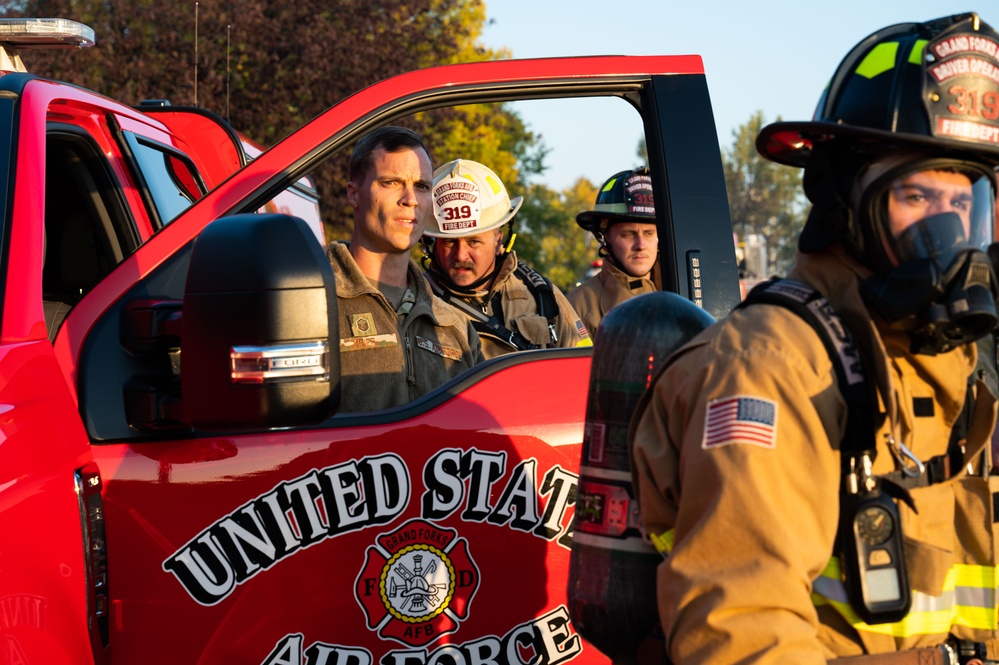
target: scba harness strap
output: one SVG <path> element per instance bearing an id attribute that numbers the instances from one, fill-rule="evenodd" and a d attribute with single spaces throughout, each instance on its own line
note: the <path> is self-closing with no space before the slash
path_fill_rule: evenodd
<path id="1" fill-rule="evenodd" d="M 852 452 L 876 449 L 874 437 L 875 431 L 876 402 L 873 390 L 866 380 L 860 355 L 849 331 L 827 301 L 817 290 L 803 283 L 788 279 L 774 279 L 756 286 L 736 309 L 759 303 L 782 306 L 796 313 L 814 329 L 825 347 L 833 364 L 839 386 L 848 407 L 848 422 L 842 450 Z M 954 426 L 947 454 L 937 456 L 919 464 L 917 474 L 910 470 L 895 471 L 879 477 L 890 484 L 906 490 L 941 483 L 951 479 L 966 463 L 963 441 L 968 430 L 973 402 L 970 382 L 965 407 Z"/>
<path id="2" fill-rule="evenodd" d="M 838 579 L 852 612 L 868 625 L 895 624 L 910 615 L 913 596 L 908 576 L 900 511 L 893 499 L 904 501 L 915 513 L 916 507 L 907 488 L 949 480 L 949 453 L 939 465 L 935 457 L 927 467 L 900 443 L 888 442 L 899 468 L 894 474 L 878 475 L 873 474 L 873 464 L 877 454 L 876 429 L 877 406 L 873 386 L 866 380 L 861 357 L 848 329 L 824 297 L 810 286 L 791 280 L 775 280 L 754 288 L 740 308 L 761 302 L 790 309 L 813 328 L 825 347 L 835 370 L 838 386 L 847 404 L 847 424 L 840 446 L 842 468 L 839 498 L 839 527 L 834 551 L 841 564 Z M 822 597 L 825 581 L 821 577 L 815 588 Z M 949 449 L 953 448 L 959 426 L 955 427 Z M 907 455 L 902 460 L 895 447 Z"/>
<path id="3" fill-rule="evenodd" d="M 860 354 L 847 328 L 828 302 L 817 290 L 803 283 L 787 279 L 776 279 L 761 284 L 750 291 L 746 299 L 736 307 L 741 308 L 758 303 L 763 303 L 781 306 L 794 312 L 815 330 L 827 351 L 837 376 L 838 384 L 848 406 L 848 419 L 843 450 L 860 451 L 875 448 L 875 422 L 876 404 L 873 393 L 864 375 Z"/>

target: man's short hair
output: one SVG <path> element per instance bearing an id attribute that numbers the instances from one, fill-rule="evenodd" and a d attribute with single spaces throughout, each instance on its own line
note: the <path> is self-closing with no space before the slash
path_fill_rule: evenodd
<path id="1" fill-rule="evenodd" d="M 422 149 L 430 158 L 430 153 L 419 134 L 409 129 L 398 126 L 384 126 L 376 129 L 363 136 L 354 147 L 349 160 L 348 173 L 349 179 L 354 182 L 362 181 L 370 169 L 373 161 L 372 154 L 377 148 L 382 148 L 389 153 L 394 153 L 406 149 Z"/>

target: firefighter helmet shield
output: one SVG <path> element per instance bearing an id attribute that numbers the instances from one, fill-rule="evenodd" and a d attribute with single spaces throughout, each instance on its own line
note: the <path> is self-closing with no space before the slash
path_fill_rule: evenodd
<path id="1" fill-rule="evenodd" d="M 441 166 L 435 171 L 432 188 L 434 213 L 424 234 L 435 238 L 466 237 L 499 228 L 512 220 L 523 203 L 523 197 L 510 198 L 505 186 L 491 169 L 477 162 L 463 159 L 457 159 Z"/>
<path id="2" fill-rule="evenodd" d="M 594 210 L 579 213 L 576 218 L 577 223 L 581 228 L 594 233 L 604 233 L 609 224 L 619 221 L 627 221 L 643 223 L 655 223 L 655 209 L 651 178 L 647 166 L 638 169 L 618 172 L 603 183 L 597 195 Z"/>

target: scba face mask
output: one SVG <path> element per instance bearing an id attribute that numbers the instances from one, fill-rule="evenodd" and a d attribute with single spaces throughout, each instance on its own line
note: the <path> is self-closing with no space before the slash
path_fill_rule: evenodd
<path id="1" fill-rule="evenodd" d="M 952 159 L 895 159 L 873 164 L 858 181 L 862 190 L 856 212 L 864 233 L 865 254 L 876 274 L 862 282 L 863 298 L 894 328 L 907 331 L 912 341 L 912 352 L 933 355 L 978 339 L 996 327 L 997 320 L 996 301 L 999 289 L 993 267 L 984 249 L 992 243 L 995 212 L 995 178 L 990 170 L 978 164 Z"/>

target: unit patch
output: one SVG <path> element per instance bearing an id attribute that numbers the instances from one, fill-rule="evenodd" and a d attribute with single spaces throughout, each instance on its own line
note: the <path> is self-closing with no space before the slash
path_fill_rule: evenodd
<path id="1" fill-rule="evenodd" d="M 442 345 L 432 340 L 426 339 L 416 335 L 416 342 L 419 347 L 442 357 L 457 361 L 461 359 L 461 351 L 455 348 Z"/>
<path id="2" fill-rule="evenodd" d="M 378 631 L 380 638 L 394 640 L 408 646 L 423 646 L 457 630 L 460 622 L 468 618 L 471 603 L 479 584 L 479 571 L 470 553 L 467 540 L 458 537 L 455 530 L 442 528 L 422 520 L 411 520 L 393 531 L 377 536 L 377 544 L 368 548 L 365 563 L 356 581 L 355 597 L 365 613 L 369 629 Z"/>
<path id="3" fill-rule="evenodd" d="M 354 314 L 350 315 L 350 321 L 352 333 L 355 337 L 364 337 L 373 335 L 377 332 L 374 325 L 372 313 L 363 313 L 361 314 Z"/>

